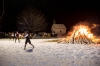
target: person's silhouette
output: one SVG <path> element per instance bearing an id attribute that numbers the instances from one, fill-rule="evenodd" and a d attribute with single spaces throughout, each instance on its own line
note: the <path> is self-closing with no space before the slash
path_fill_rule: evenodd
<path id="1" fill-rule="evenodd" d="M 33 46 L 33 48 L 34 48 L 33 44 L 31 44 L 30 37 L 29 33 L 26 31 L 25 32 L 25 39 L 26 37 L 24 49 L 25 51 L 27 43 L 29 43 L 29 44 Z"/>

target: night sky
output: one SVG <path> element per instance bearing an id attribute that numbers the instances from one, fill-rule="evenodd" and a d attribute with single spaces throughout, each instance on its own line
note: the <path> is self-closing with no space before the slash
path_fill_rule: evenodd
<path id="1" fill-rule="evenodd" d="M 49 28 L 48 26 L 49 31 L 46 32 L 50 32 L 51 30 L 51 26 L 54 18 L 56 22 L 56 23 L 60 23 L 65 24 L 65 25 L 68 29 L 69 31 L 70 27 L 71 27 L 75 24 L 81 21 L 87 20 L 88 22 L 92 23 L 96 23 L 100 24 L 100 7 L 99 2 L 88 0 L 90 1 L 81 1 L 83 0 L 78 1 L 74 1 L 60 0 L 4 0 L 4 5 L 5 13 L 3 17 L 2 22 L 3 28 L 2 26 L 2 31 L 13 31 L 17 30 L 16 21 L 17 23 L 17 16 L 21 11 L 23 9 L 27 6 L 30 5 L 32 5 L 46 15 L 44 16 L 46 17 L 49 24 Z M 0 0 L 0 13 L 2 13 L 2 0 Z"/>

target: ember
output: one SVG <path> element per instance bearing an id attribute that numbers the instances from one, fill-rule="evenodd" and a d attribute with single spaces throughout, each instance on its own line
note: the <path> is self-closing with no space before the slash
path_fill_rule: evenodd
<path id="1" fill-rule="evenodd" d="M 83 24 L 79 24 L 74 26 L 72 31 L 68 32 L 67 38 L 61 40 L 57 43 L 65 41 L 66 43 L 75 44 L 94 44 L 99 43 L 100 40 L 95 36 L 92 34 L 91 29 L 95 27 L 97 25 L 95 24 L 94 23 L 92 27 L 87 26 L 89 25 Z"/>

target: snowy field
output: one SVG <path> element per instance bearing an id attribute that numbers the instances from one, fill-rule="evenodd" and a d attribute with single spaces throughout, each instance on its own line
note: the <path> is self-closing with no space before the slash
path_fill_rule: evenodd
<path id="1" fill-rule="evenodd" d="M 13 40 L 9 41 L 9 39 L 0 39 L 0 66 L 100 66 L 100 44 L 90 44 L 86 45 L 82 44 L 65 44 L 61 43 L 57 44 L 56 42 L 45 42 L 49 40 L 55 40 L 53 39 L 31 39 L 32 44 L 36 47 L 33 50 L 31 45 L 27 44 L 26 50 L 24 50 L 24 43 L 25 39 L 21 39 L 21 43 L 17 43 L 19 42 L 17 40 L 16 44 Z"/>

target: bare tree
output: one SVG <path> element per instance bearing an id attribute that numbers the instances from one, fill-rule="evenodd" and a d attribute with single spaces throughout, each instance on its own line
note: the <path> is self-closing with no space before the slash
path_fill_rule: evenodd
<path id="1" fill-rule="evenodd" d="M 27 29 L 33 32 L 33 33 L 37 31 L 45 30 L 47 26 L 46 19 L 44 16 L 44 14 L 43 14 L 38 10 L 35 8 L 31 6 L 26 7 L 23 11 L 22 9 L 22 11 L 18 16 L 18 24 L 17 22 L 19 30 L 27 30 Z"/>

